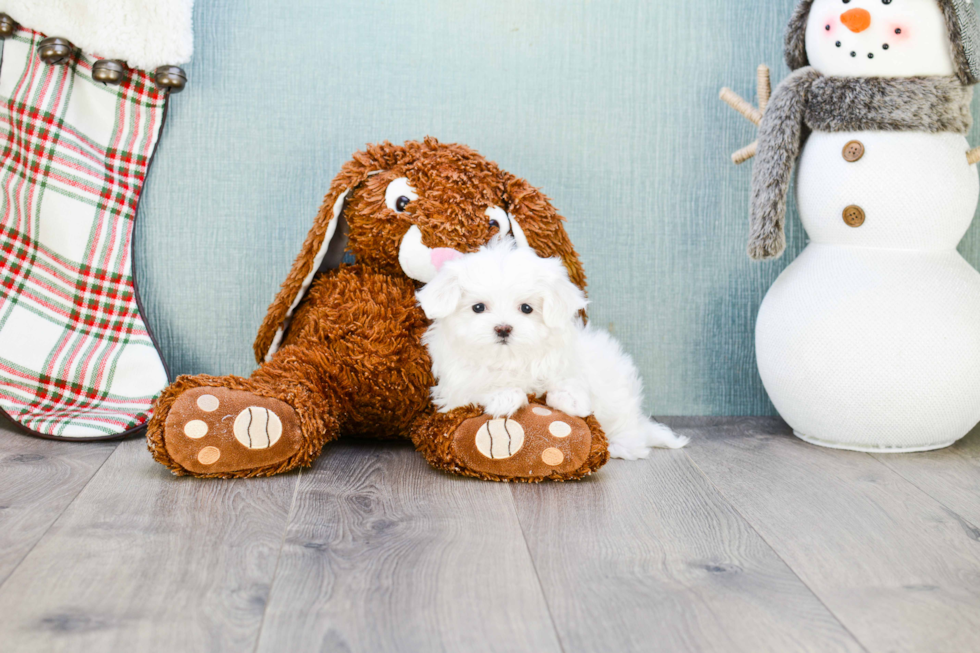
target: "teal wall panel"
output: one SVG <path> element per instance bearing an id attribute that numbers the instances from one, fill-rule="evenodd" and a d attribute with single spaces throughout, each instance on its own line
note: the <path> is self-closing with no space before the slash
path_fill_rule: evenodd
<path id="1" fill-rule="evenodd" d="M 329 182 L 349 155 L 370 141 L 415 139 L 427 135 L 468 144 L 546 191 L 563 214 L 590 276 L 593 320 L 611 329 L 637 359 L 648 385 L 649 408 L 661 414 L 770 414 L 772 409 L 755 370 L 753 340 L 754 317 L 767 288 L 805 243 L 794 209 L 789 220 L 789 250 L 783 260 L 757 265 L 744 256 L 751 167 L 731 165 L 729 154 L 754 139 L 754 128 L 716 98 L 722 84 L 753 96 L 755 66 L 770 63 L 777 81 L 787 73 L 781 54 L 782 33 L 794 0 L 350 0 L 274 2 L 267 0 L 197 0 L 196 50 L 187 91 L 173 98 L 165 134 L 146 188 L 137 233 L 137 265 L 145 308 L 173 369 L 180 373 L 250 373 L 252 336 L 299 248 Z M 980 260 L 980 235 L 973 229 L 962 247 L 973 264 Z"/>

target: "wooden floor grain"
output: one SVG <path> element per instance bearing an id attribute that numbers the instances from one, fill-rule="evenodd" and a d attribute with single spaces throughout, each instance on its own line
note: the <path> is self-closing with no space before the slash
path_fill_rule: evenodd
<path id="1" fill-rule="evenodd" d="M 188 478 L 178 479 L 151 460 L 143 441 L 131 440 L 119 445 L 97 474 L 0 587 L 0 651 L 238 651 L 251 649 L 258 635 L 298 477 L 292 476 L 250 481 L 209 482 Z"/>
<path id="2" fill-rule="evenodd" d="M 860 651 L 861 647 L 804 584 L 708 482 L 683 451 L 663 451 L 642 462 L 611 461 L 606 472 L 586 482 L 572 485 L 513 486 L 518 513 L 566 653 L 601 651 L 702 651 L 716 649 L 749 653 L 807 651 Z"/>
<path id="3" fill-rule="evenodd" d="M 118 445 L 114 443 L 76 443 L 47 441 L 27 436 L 0 426 L 0 584 L 4 581 L 91 479 Z"/>
<path id="4" fill-rule="evenodd" d="M 312 473 L 303 474 L 258 651 L 330 650 L 335 651 L 480 651 L 557 653 L 560 649 L 518 522 L 508 486 L 446 476 L 429 469 L 419 455 L 406 444 L 351 443 L 320 459 Z"/>
<path id="5" fill-rule="evenodd" d="M 510 486 L 457 478 L 431 470 L 407 444 L 343 442 L 330 446 L 312 469 L 270 479 L 215 481 L 175 478 L 151 460 L 142 441 L 80 445 L 37 440 L 0 428 L 0 652 L 43 651 L 263 651 L 531 651 L 576 653 L 594 651 L 980 651 L 980 431 L 946 451 L 906 456 L 879 456 L 819 449 L 800 442 L 775 418 L 689 418 L 670 421 L 694 439 L 685 451 L 657 451 L 645 462 L 614 461 L 583 483 Z"/>
<path id="6" fill-rule="evenodd" d="M 966 518 L 931 497 L 870 454 L 816 448 L 792 437 L 789 428 L 774 419 L 751 419 L 725 423 L 717 427 L 694 427 L 697 436 L 687 453 L 734 506 L 863 645 L 873 651 L 980 651 L 980 530 Z M 909 454 L 909 466 L 921 457 Z M 939 455 L 953 458 L 956 454 L 948 451 Z"/>

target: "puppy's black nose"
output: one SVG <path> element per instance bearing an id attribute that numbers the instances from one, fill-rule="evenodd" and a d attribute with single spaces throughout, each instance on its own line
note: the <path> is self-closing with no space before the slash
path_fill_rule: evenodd
<path id="1" fill-rule="evenodd" d="M 513 327 L 509 325 L 499 325 L 494 328 L 494 330 L 497 336 L 502 339 L 507 339 L 511 334 L 513 330 Z"/>

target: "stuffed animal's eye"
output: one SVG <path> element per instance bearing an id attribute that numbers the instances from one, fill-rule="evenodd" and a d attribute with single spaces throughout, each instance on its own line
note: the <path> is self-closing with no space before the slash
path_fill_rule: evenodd
<path id="1" fill-rule="evenodd" d="M 388 208 L 398 213 L 402 213 L 411 202 L 418 199 L 418 195 L 410 185 L 408 179 L 403 177 L 393 180 L 386 189 L 385 194 L 385 203 Z"/>
<path id="2" fill-rule="evenodd" d="M 506 212 L 502 209 L 498 207 L 492 207 L 487 209 L 486 214 L 489 220 L 489 225 L 492 229 L 496 229 L 498 235 L 506 235 L 510 233 L 510 221 Z"/>
<path id="3" fill-rule="evenodd" d="M 882 0 L 882 3 L 885 5 L 890 5 L 892 2 L 892 0 Z"/>
<path id="4" fill-rule="evenodd" d="M 485 304 L 479 303 L 474 305 L 473 305 L 472 309 L 475 313 L 479 314 L 485 312 L 486 308 Z"/>
<path id="5" fill-rule="evenodd" d="M 529 314 L 533 313 L 533 308 L 528 304 L 522 304 L 520 308 L 521 308 L 521 311 L 525 314 Z"/>

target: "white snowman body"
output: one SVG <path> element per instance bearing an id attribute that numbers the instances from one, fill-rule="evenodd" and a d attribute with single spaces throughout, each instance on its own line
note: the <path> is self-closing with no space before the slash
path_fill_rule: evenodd
<path id="1" fill-rule="evenodd" d="M 980 197 L 980 179 L 966 158 L 968 143 L 960 134 L 876 131 L 845 133 L 813 132 L 807 140 L 797 168 L 797 203 L 810 243 L 774 284 L 760 307 L 756 332 L 758 366 L 765 386 L 777 410 L 803 440 L 830 447 L 879 451 L 919 451 L 946 447 L 964 436 L 980 421 L 980 276 L 955 250 L 971 223 Z M 807 54 L 812 66 L 825 75 L 861 77 L 953 75 L 952 55 L 937 0 L 906 0 L 896 12 L 879 0 L 815 0 L 807 30 Z"/>

